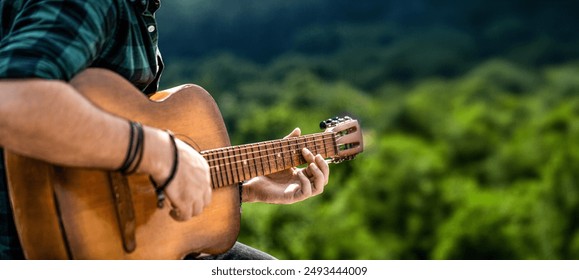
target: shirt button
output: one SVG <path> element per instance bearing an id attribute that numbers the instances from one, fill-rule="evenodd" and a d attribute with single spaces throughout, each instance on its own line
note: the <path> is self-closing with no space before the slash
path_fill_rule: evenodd
<path id="1" fill-rule="evenodd" d="M 147 27 L 148 31 L 149 32 L 154 32 L 156 29 L 154 25 L 151 25 Z"/>

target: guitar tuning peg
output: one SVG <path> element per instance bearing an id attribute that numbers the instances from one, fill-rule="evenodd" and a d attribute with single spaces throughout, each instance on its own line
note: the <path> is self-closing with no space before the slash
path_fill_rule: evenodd
<path id="1" fill-rule="evenodd" d="M 320 126 L 321 129 L 325 129 L 334 125 L 333 123 L 333 119 L 327 119 L 327 120 L 320 122 L 319 126 Z"/>
<path id="2" fill-rule="evenodd" d="M 325 129 L 330 127 L 335 126 L 340 123 L 343 122 L 350 120 L 352 120 L 352 118 L 348 116 L 340 117 L 336 116 L 328 119 L 319 123 L 321 124 L 319 124 L 320 129 Z"/>

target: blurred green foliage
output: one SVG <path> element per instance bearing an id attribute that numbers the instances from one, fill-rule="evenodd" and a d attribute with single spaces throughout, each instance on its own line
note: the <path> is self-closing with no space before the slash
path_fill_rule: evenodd
<path id="1" fill-rule="evenodd" d="M 337 115 L 349 115 L 359 120 L 364 131 L 365 151 L 354 160 L 331 166 L 331 180 L 322 195 L 293 205 L 244 204 L 240 241 L 268 252 L 281 259 L 579 259 L 579 64 L 568 46 L 577 46 L 577 40 L 555 40 L 561 34 L 550 36 L 549 23 L 534 31 L 528 31 L 524 17 L 500 15 L 466 31 L 449 27 L 429 26 L 410 32 L 398 25 L 369 23 L 314 25 L 295 34 L 291 48 L 274 56 L 266 62 L 225 50 L 170 62 L 164 77 L 166 85 L 190 82 L 200 84 L 213 94 L 222 112 L 234 145 L 281 138 L 298 125 L 304 134 L 318 132 L 318 121 Z M 482 8 L 481 0 L 458 7 L 467 13 L 488 15 L 495 5 L 476 12 L 473 7 Z M 499 41 L 482 44 L 482 39 L 468 32 L 475 30 L 487 39 L 497 37 Z M 443 8 L 437 18 L 456 18 Z M 538 14 L 544 19 L 555 12 L 548 9 Z M 538 1 L 530 1 L 529 9 L 537 8 Z"/>

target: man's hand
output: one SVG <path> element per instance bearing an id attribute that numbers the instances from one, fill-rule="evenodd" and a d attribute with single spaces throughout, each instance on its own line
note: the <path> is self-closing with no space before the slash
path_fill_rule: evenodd
<path id="1" fill-rule="evenodd" d="M 178 221 L 185 221 L 201 213 L 211 200 L 212 192 L 210 177 L 209 166 L 206 160 L 196 151 L 192 147 L 177 139 L 175 139 L 178 150 L 178 164 L 175 176 L 166 188 L 165 193 L 170 204 L 171 208 L 170 214 L 172 218 Z M 174 154 L 171 150 L 172 145 L 167 134 L 161 131 L 161 137 L 162 143 L 156 145 L 152 142 L 150 147 L 152 161 L 146 161 L 145 166 L 152 166 L 156 172 L 149 173 L 158 184 L 165 182 L 169 176 L 170 171 L 174 158 Z M 159 131 L 153 131 L 153 139 L 157 136 Z M 145 141 L 146 145 L 153 141 Z M 145 153 L 147 153 L 147 147 L 145 147 Z"/>
<path id="2" fill-rule="evenodd" d="M 242 197 L 244 202 L 262 202 L 280 204 L 289 204 L 304 200 L 308 198 L 322 193 L 328 182 L 329 176 L 329 167 L 327 163 L 321 155 L 315 155 L 308 150 L 304 148 L 301 153 L 309 165 L 304 168 L 293 168 L 266 176 L 255 177 L 244 184 Z M 299 128 L 295 128 L 286 138 L 300 136 L 301 132 Z"/>

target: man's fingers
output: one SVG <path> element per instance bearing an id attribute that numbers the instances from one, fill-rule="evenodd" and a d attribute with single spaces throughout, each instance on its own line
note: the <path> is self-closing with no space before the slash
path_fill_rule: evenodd
<path id="1" fill-rule="evenodd" d="M 212 191 L 207 191 L 204 196 L 203 203 L 204 201 L 204 205 L 208 205 L 211 201 L 212 195 Z"/>
<path id="2" fill-rule="evenodd" d="M 307 148 L 303 148 L 302 151 L 302 155 L 308 164 L 309 163 L 313 163 L 315 158 L 314 154 L 309 150 Z"/>
<path id="3" fill-rule="evenodd" d="M 317 156 L 316 154 L 315 161 L 318 168 L 319 168 L 323 175 L 324 179 L 324 185 L 328 184 L 329 178 L 330 169 L 328 164 L 322 156 L 318 154 Z"/>
<path id="4" fill-rule="evenodd" d="M 191 218 L 192 216 L 192 209 L 191 207 L 185 208 L 173 207 L 170 212 L 170 216 L 175 220 L 180 222 L 185 221 Z"/>
<path id="5" fill-rule="evenodd" d="M 301 184 L 301 188 L 302 198 L 303 199 L 310 197 L 312 193 L 312 185 L 309 178 L 305 175 L 304 170 L 301 171 L 297 173 Z"/>
<path id="6" fill-rule="evenodd" d="M 295 128 L 290 134 L 284 137 L 284 139 L 285 139 L 293 137 L 297 137 L 301 135 L 301 131 L 300 128 Z"/>
<path id="7" fill-rule="evenodd" d="M 305 175 L 310 178 L 314 177 L 314 180 L 316 180 L 316 188 L 320 186 L 318 183 L 319 182 L 318 177 L 322 178 L 321 179 L 322 185 L 327 185 L 329 178 L 329 168 L 328 164 L 321 155 L 315 155 L 305 148 L 301 151 L 304 158 L 309 164 L 305 171 Z"/>
<path id="8" fill-rule="evenodd" d="M 323 172 L 313 163 L 312 163 L 307 168 L 312 175 L 313 176 L 309 178 L 312 183 L 312 194 L 315 195 L 322 193 L 325 185 L 325 178 Z"/>

